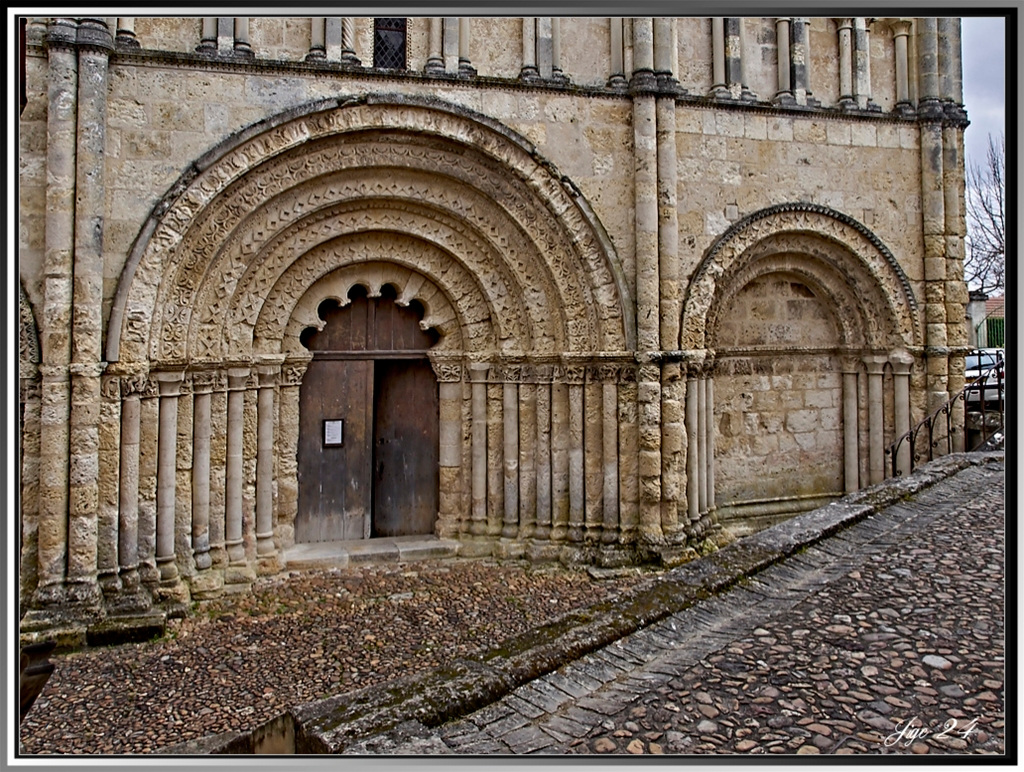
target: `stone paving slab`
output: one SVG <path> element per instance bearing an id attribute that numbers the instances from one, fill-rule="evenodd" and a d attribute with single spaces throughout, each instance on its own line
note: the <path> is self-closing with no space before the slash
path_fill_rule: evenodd
<path id="1" fill-rule="evenodd" d="M 598 650 L 537 679 L 533 686 L 574 683 L 573 672 L 602 672 L 588 685 L 591 692 L 514 728 L 515 735 L 488 733 L 501 747 L 486 753 L 655 753 L 887 754 L 1002 753 L 1004 748 L 1002 591 L 1003 465 L 998 458 L 990 464 L 960 467 L 941 486 L 915 486 L 869 519 L 846 526 L 841 550 L 832 541 L 808 545 L 799 555 L 767 567 L 741 586 L 683 609 L 627 637 L 618 648 L 635 654 L 626 662 Z M 477 753 L 479 749 L 466 737 L 446 752 Z M 394 753 L 410 752 L 416 742 L 394 745 Z M 347 752 L 364 753 L 370 745 L 356 742 Z M 806 531 L 798 523 L 779 542 Z M 967 632 L 983 649 L 963 646 Z M 542 742 L 530 727 L 553 738 Z M 426 727 L 418 740 L 436 736 Z M 646 654 L 646 665 L 632 662 Z M 605 679 L 620 664 L 619 675 Z"/>

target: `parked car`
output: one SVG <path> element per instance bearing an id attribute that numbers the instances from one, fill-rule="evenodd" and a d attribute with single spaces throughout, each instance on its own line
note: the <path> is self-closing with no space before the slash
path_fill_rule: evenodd
<path id="1" fill-rule="evenodd" d="M 979 378 L 984 373 L 988 373 L 984 380 L 968 389 L 967 396 L 967 403 L 980 403 L 983 398 L 986 403 L 995 403 L 1000 401 L 1004 398 L 1005 390 L 1005 370 L 1004 349 L 998 348 L 975 349 L 965 357 L 965 379 L 968 384 Z"/>

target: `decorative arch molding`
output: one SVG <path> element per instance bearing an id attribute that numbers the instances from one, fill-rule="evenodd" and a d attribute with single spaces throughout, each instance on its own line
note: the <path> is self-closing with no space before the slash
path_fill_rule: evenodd
<path id="1" fill-rule="evenodd" d="M 205 324 L 223 325 L 223 308 L 247 308 L 245 324 L 253 325 L 269 292 L 292 264 L 336 237 L 369 230 L 406 234 L 448 255 L 487 288 L 502 282 L 521 307 L 508 309 L 524 331 L 516 345 L 541 341 L 552 351 L 625 351 L 635 344 L 635 329 L 620 264 L 606 233 L 578 191 L 521 136 L 485 117 L 439 101 L 389 95 L 356 100 L 334 99 L 307 105 L 248 128 L 198 160 L 154 210 L 130 254 L 110 315 L 107 360 L 133 362 L 221 358 L 235 355 L 237 340 L 225 334 L 204 347 Z M 488 299 L 497 311 L 497 291 Z"/>
<path id="2" fill-rule="evenodd" d="M 22 283 L 19 280 L 19 365 L 22 378 L 33 375 L 35 369 L 41 361 L 41 350 L 37 323 L 30 301 Z"/>
<path id="3" fill-rule="evenodd" d="M 854 219 L 821 205 L 796 203 L 775 206 L 757 212 L 732 225 L 708 250 L 697 269 L 684 302 L 680 348 L 699 349 L 709 347 L 724 302 L 754 279 L 776 270 L 803 275 L 816 290 L 836 304 L 846 344 L 888 350 L 919 345 L 922 338 L 917 304 L 908 279 L 892 254 L 876 236 Z"/>

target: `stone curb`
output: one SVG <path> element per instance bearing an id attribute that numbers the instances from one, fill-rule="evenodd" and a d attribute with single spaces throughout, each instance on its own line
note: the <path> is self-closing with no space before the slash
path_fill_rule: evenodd
<path id="1" fill-rule="evenodd" d="M 971 466 L 1004 462 L 1004 452 L 951 454 L 922 466 L 906 478 L 893 478 L 735 542 L 710 555 L 672 569 L 611 599 L 567 614 L 543 626 L 506 640 L 502 645 L 434 670 L 299 706 L 250 733 L 232 733 L 210 737 L 164 749 L 163 753 L 196 754 L 257 753 L 337 754 L 372 737 L 397 733 L 407 735 L 411 726 L 436 727 L 491 704 L 523 684 L 666 617 L 683 610 L 832 535 Z"/>

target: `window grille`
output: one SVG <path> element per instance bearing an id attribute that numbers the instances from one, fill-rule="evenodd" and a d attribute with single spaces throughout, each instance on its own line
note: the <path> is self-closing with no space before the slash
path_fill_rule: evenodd
<path id="1" fill-rule="evenodd" d="M 406 69 L 407 65 L 406 24 L 406 18 L 375 18 L 374 23 L 374 48 L 373 59 L 374 67 L 388 69 Z"/>

